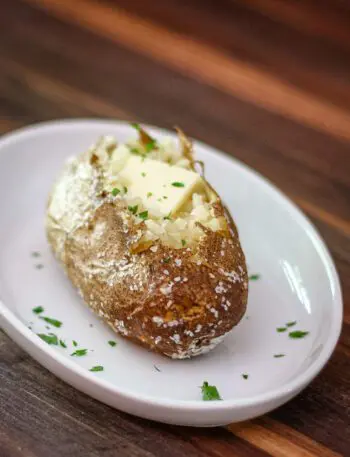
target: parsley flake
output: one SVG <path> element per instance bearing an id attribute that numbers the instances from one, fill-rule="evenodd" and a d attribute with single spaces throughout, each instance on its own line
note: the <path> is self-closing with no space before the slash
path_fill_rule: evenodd
<path id="1" fill-rule="evenodd" d="M 140 124 L 136 123 L 132 123 L 130 124 L 135 130 L 140 131 L 141 129 Z"/>
<path id="2" fill-rule="evenodd" d="M 147 153 L 148 153 L 154 149 L 155 149 L 156 145 L 156 140 L 153 139 L 151 140 L 147 143 L 145 145 L 145 149 Z"/>
<path id="3" fill-rule="evenodd" d="M 34 266 L 36 267 L 35 268 L 39 270 L 39 269 L 43 269 L 44 267 L 44 265 L 42 264 L 38 264 Z"/>
<path id="4" fill-rule="evenodd" d="M 111 340 L 109 342 L 108 340 L 108 344 L 112 347 L 115 347 L 117 344 L 115 341 Z"/>
<path id="5" fill-rule="evenodd" d="M 246 380 L 248 379 L 249 375 L 247 374 L 242 374 L 242 378 Z"/>
<path id="6" fill-rule="evenodd" d="M 171 212 L 169 212 L 169 213 L 166 217 L 165 215 L 163 219 L 166 220 L 171 220 Z"/>
<path id="7" fill-rule="evenodd" d="M 89 371 L 94 372 L 100 372 L 104 370 L 104 367 L 102 366 L 96 366 L 92 367 Z"/>
<path id="8" fill-rule="evenodd" d="M 286 325 L 286 327 L 291 327 L 296 325 L 297 321 L 291 321 L 293 322 L 288 322 L 284 325 Z"/>
<path id="9" fill-rule="evenodd" d="M 182 246 L 184 247 L 186 244 L 186 240 L 182 239 L 181 242 Z"/>
<path id="10" fill-rule="evenodd" d="M 144 172 L 142 172 L 141 175 L 142 177 L 146 177 L 146 173 Z"/>
<path id="11" fill-rule="evenodd" d="M 170 257 L 165 258 L 163 259 L 163 263 L 164 263 L 168 264 L 170 261 L 171 260 Z"/>
<path id="12" fill-rule="evenodd" d="M 61 347 L 66 348 L 67 348 L 67 347 L 66 343 L 62 340 L 59 340 L 59 343 Z"/>
<path id="13" fill-rule="evenodd" d="M 128 189 L 125 185 L 123 188 L 125 195 L 128 191 Z"/>
<path id="14" fill-rule="evenodd" d="M 285 357 L 285 354 L 274 354 L 274 358 L 280 358 Z"/>
<path id="15" fill-rule="evenodd" d="M 153 194 L 152 192 L 148 192 L 147 194 L 147 198 L 149 198 L 154 195 Z"/>
<path id="16" fill-rule="evenodd" d="M 43 312 L 44 310 L 45 309 L 41 306 L 38 306 L 32 309 L 32 310 L 35 314 L 39 314 Z"/>
<path id="17" fill-rule="evenodd" d="M 69 355 L 74 356 L 85 356 L 87 353 L 88 349 L 79 349 L 75 351 L 71 354 Z"/>
<path id="18" fill-rule="evenodd" d="M 40 319 L 44 320 L 46 322 L 51 325 L 57 327 L 55 328 L 60 328 L 62 326 L 62 322 L 58 321 L 59 320 L 54 319 L 44 316 L 40 316 Z"/>
<path id="19" fill-rule="evenodd" d="M 58 345 L 58 339 L 56 335 L 51 333 L 49 334 L 37 334 L 40 338 L 48 344 L 51 345 Z"/>
<path id="20" fill-rule="evenodd" d="M 136 215 L 138 209 L 138 205 L 134 205 L 136 206 L 128 206 L 128 210 L 133 214 Z"/>
<path id="21" fill-rule="evenodd" d="M 72 343 L 74 347 L 77 347 L 78 345 L 78 343 L 74 340 L 73 339 Z"/>
<path id="22" fill-rule="evenodd" d="M 260 279 L 260 275 L 258 274 L 253 274 L 251 275 L 250 275 L 248 279 L 252 281 Z"/>
<path id="23" fill-rule="evenodd" d="M 277 330 L 277 332 L 281 333 L 286 331 L 288 329 L 285 327 L 279 327 L 275 329 Z"/>
<path id="24" fill-rule="evenodd" d="M 41 253 L 40 255 L 40 252 L 36 251 L 34 251 L 31 253 L 32 257 L 36 258 L 40 257 Z"/>
<path id="25" fill-rule="evenodd" d="M 111 192 L 113 196 L 117 196 L 120 192 L 120 189 L 116 188 L 114 188 Z"/>
<path id="26" fill-rule="evenodd" d="M 179 187 L 177 188 L 184 187 L 185 187 L 185 184 L 182 182 L 173 182 L 170 184 L 174 187 Z"/>
<path id="27" fill-rule="evenodd" d="M 142 220 L 146 220 L 148 217 L 148 211 L 146 210 L 138 214 L 138 217 L 142 219 Z"/>
<path id="28" fill-rule="evenodd" d="M 210 386 L 207 381 L 204 381 L 202 386 L 201 387 L 202 395 L 202 399 L 205 401 L 222 400 L 216 386 Z"/>
<path id="29" fill-rule="evenodd" d="M 303 338 L 309 334 L 309 332 L 307 331 L 302 331 L 298 330 L 289 333 L 289 337 L 293 339 L 298 339 Z"/>

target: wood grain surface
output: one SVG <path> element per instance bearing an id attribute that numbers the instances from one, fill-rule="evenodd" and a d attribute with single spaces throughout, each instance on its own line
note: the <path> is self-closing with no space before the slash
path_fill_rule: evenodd
<path id="1" fill-rule="evenodd" d="M 350 81 L 350 3 L 342 0 L 251 0 L 166 0 L 157 2 L 149 0 L 2 0 L 0 18 L 0 122 L 1 134 L 34 122 L 58 118 L 81 117 L 102 117 L 144 121 L 168 128 L 180 124 L 189 135 L 225 151 L 262 173 L 291 197 L 312 220 L 328 244 L 341 277 L 345 303 L 343 332 L 334 354 L 318 378 L 297 398 L 263 418 L 222 428 L 204 430 L 163 425 L 129 416 L 109 408 L 66 385 L 43 368 L 0 332 L 0 456 L 4 457 L 185 456 L 191 457 L 262 456 L 330 457 L 350 454 Z"/>

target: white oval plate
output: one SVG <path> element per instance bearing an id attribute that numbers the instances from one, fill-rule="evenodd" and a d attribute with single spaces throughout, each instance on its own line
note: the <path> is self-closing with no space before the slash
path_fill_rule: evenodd
<path id="1" fill-rule="evenodd" d="M 246 316 L 221 345 L 208 354 L 191 360 L 175 361 L 152 353 L 117 336 L 84 305 L 51 254 L 44 232 L 44 213 L 48 193 L 66 158 L 85 150 L 102 134 L 113 134 L 122 142 L 136 134 L 127 123 L 91 120 L 51 122 L 26 128 L 5 136 L 0 142 L 0 297 L 0 321 L 8 335 L 44 366 L 71 385 L 97 399 L 121 410 L 143 417 L 169 423 L 200 426 L 214 426 L 255 417 L 277 407 L 293 397 L 315 377 L 330 357 L 339 336 L 342 318 L 342 300 L 338 277 L 328 250 L 312 225 L 291 202 L 263 178 L 242 164 L 203 144 L 196 142 L 196 157 L 205 162 L 207 178 L 220 194 L 237 222 L 250 273 L 261 275 L 260 279 L 250 282 L 249 302 Z M 224 401 L 202 402 L 200 387 L 204 381 L 217 386 Z M 60 329 L 46 330 L 45 323 L 31 311 L 36 306 L 44 306 L 46 315 L 64 322 Z M 67 343 L 67 348 L 49 346 L 35 334 L 53 331 Z M 74 339 L 78 342 L 78 348 L 86 348 L 90 351 L 83 357 L 72 357 Z M 291 339 L 288 333 L 293 330 L 301 330 L 310 332 L 304 339 Z M 295 320 L 297 325 L 280 334 L 275 329 Z M 151 127 L 151 132 L 158 137 L 170 133 Z M 104 371 L 95 373 L 88 370 L 95 365 L 104 365 Z M 118 342 L 114 348 L 108 345 L 109 339 Z M 33 256 L 33 252 L 40 252 L 40 257 Z M 276 359 L 275 354 L 286 354 Z"/>

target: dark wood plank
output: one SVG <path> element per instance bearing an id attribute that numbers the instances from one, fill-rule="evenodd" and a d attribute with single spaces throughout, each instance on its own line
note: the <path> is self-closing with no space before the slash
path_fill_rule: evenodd
<path id="1" fill-rule="evenodd" d="M 165 27 L 158 26 L 150 21 L 146 21 L 115 6 L 112 8 L 107 5 L 90 0 L 76 0 L 74 6 L 67 0 L 52 3 L 45 0 L 30 0 L 30 2 L 63 18 L 64 20 L 91 30 L 122 44 L 129 49 L 145 54 L 182 74 L 188 75 L 211 86 L 217 87 L 232 95 L 250 103 L 317 129 L 349 140 L 350 117 L 348 112 L 295 87 L 278 78 L 247 63 L 214 49 L 214 48 L 196 40 L 191 40 Z"/>
<path id="2" fill-rule="evenodd" d="M 323 98 L 329 98 L 333 102 L 348 108 L 350 103 L 349 81 L 347 75 L 350 69 L 349 53 L 350 49 L 342 49 L 332 43 L 336 31 L 341 37 L 341 44 L 350 43 L 350 30 L 343 15 L 338 14 L 332 25 L 328 19 L 332 11 L 328 13 L 317 11 L 322 20 L 321 32 L 328 31 L 328 35 L 323 34 L 310 35 L 313 23 L 320 27 L 320 20 L 310 20 L 310 12 L 305 17 L 305 5 L 297 5 L 293 2 L 282 2 L 274 0 L 249 2 L 228 0 L 221 0 L 219 9 L 215 0 L 189 0 L 185 1 L 173 0 L 158 4 L 147 0 L 119 0 L 117 5 L 131 13 L 168 27 L 177 32 L 209 44 L 218 49 L 228 52 L 233 57 L 276 75 L 280 78 Z M 293 25 L 299 25 L 298 30 L 294 29 Z M 282 16 L 284 21 L 275 20 Z M 113 5 L 113 0 L 109 0 L 108 4 Z M 340 22 L 344 22 L 344 26 L 340 27 Z M 294 19 L 292 12 L 298 16 Z M 311 12 L 315 14 L 315 7 Z"/>

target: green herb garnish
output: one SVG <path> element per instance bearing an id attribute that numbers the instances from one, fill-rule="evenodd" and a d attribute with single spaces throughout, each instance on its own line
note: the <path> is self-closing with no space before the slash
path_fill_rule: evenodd
<path id="1" fill-rule="evenodd" d="M 79 349 L 75 351 L 71 354 L 69 355 L 74 356 L 85 356 L 87 353 L 88 349 Z"/>
<path id="2" fill-rule="evenodd" d="M 140 124 L 136 123 L 132 123 L 130 124 L 131 126 L 132 127 L 138 131 L 142 130 L 141 129 Z"/>
<path id="3" fill-rule="evenodd" d="M 201 387 L 202 395 L 202 399 L 205 401 L 222 400 L 216 386 L 210 386 L 207 381 L 204 381 L 202 386 Z"/>
<path id="4" fill-rule="evenodd" d="M 39 264 L 35 265 L 35 268 L 38 269 L 43 269 L 44 267 L 44 265 L 42 264 Z"/>
<path id="5" fill-rule="evenodd" d="M 242 374 L 242 378 L 246 380 L 248 379 L 249 375 L 247 374 Z"/>
<path id="6" fill-rule="evenodd" d="M 274 358 L 280 358 L 285 357 L 285 354 L 276 354 L 275 353 Z"/>
<path id="7" fill-rule="evenodd" d="M 289 337 L 293 339 L 299 339 L 304 337 L 308 335 L 310 333 L 307 331 L 302 331 L 298 330 L 289 333 Z"/>
<path id="8" fill-rule="evenodd" d="M 163 199 L 168 199 L 168 197 L 167 196 L 163 196 Z"/>
<path id="9" fill-rule="evenodd" d="M 136 206 L 128 206 L 128 210 L 133 214 L 135 215 L 136 214 L 138 209 L 138 205 L 134 205 Z"/>
<path id="10" fill-rule="evenodd" d="M 149 198 L 154 195 L 153 194 L 152 192 L 148 192 L 147 194 L 147 198 Z"/>
<path id="11" fill-rule="evenodd" d="M 108 340 L 108 344 L 112 347 L 115 347 L 117 344 L 115 341 L 111 340 L 109 342 Z"/>
<path id="12" fill-rule="evenodd" d="M 38 306 L 32 309 L 32 310 L 35 314 L 39 314 L 43 312 L 44 310 L 45 309 L 41 306 Z"/>
<path id="13" fill-rule="evenodd" d="M 58 345 L 58 339 L 56 335 L 51 333 L 49 334 L 37 334 L 40 338 L 48 344 L 51 345 Z"/>
<path id="14" fill-rule="evenodd" d="M 67 347 L 66 343 L 62 340 L 59 340 L 59 343 L 61 347 L 66 348 L 67 348 Z"/>
<path id="15" fill-rule="evenodd" d="M 123 188 L 125 195 L 128 191 L 128 189 L 125 185 Z"/>
<path id="16" fill-rule="evenodd" d="M 120 189 L 116 188 L 114 188 L 111 192 L 113 196 L 117 196 L 120 192 Z"/>
<path id="17" fill-rule="evenodd" d="M 297 322 L 295 321 L 291 321 L 293 322 L 288 322 L 284 325 L 286 325 L 286 327 L 291 327 L 295 325 L 296 325 Z"/>
<path id="18" fill-rule="evenodd" d="M 41 253 L 40 255 L 40 252 L 36 251 L 34 251 L 30 254 L 33 255 L 31 256 L 36 258 L 40 257 Z"/>
<path id="19" fill-rule="evenodd" d="M 51 325 L 57 327 L 55 328 L 60 328 L 62 326 L 62 322 L 58 321 L 58 320 L 43 316 L 40 316 L 40 319 L 44 320 L 46 322 Z"/>
<path id="20" fill-rule="evenodd" d="M 142 154 L 138 149 L 134 147 L 130 147 L 130 152 L 133 154 L 138 155 L 142 155 Z"/>
<path id="21" fill-rule="evenodd" d="M 144 173 L 143 171 L 141 174 L 142 177 L 145 177 L 146 175 L 145 171 Z"/>
<path id="22" fill-rule="evenodd" d="M 182 246 L 184 247 L 186 244 L 186 240 L 182 239 L 181 242 Z"/>
<path id="23" fill-rule="evenodd" d="M 147 153 L 148 153 L 154 149 L 155 149 L 156 145 L 156 140 L 153 139 L 151 140 L 147 143 L 145 145 L 145 149 Z"/>
<path id="24" fill-rule="evenodd" d="M 277 332 L 281 333 L 286 331 L 288 329 L 285 327 L 278 327 L 280 328 L 276 328 Z"/>
<path id="25" fill-rule="evenodd" d="M 254 274 L 250 275 L 248 279 L 251 280 L 256 280 L 260 279 L 260 275 L 258 274 Z"/>
<path id="26" fill-rule="evenodd" d="M 72 343 L 74 347 L 77 347 L 78 345 L 78 343 L 74 340 L 73 339 Z"/>
<path id="27" fill-rule="evenodd" d="M 171 258 L 170 260 L 170 257 L 165 258 L 163 259 L 163 263 L 167 263 L 166 264 L 170 262 Z"/>
<path id="28" fill-rule="evenodd" d="M 138 217 L 144 220 L 146 220 L 148 217 L 148 211 L 146 210 L 138 214 Z"/>
<path id="29" fill-rule="evenodd" d="M 171 184 L 172 186 L 180 188 L 181 187 L 185 187 L 185 184 L 182 182 L 172 182 Z"/>
<path id="30" fill-rule="evenodd" d="M 99 372 L 104 370 L 104 367 L 102 366 L 96 366 L 92 367 L 89 371 L 94 372 Z"/>

